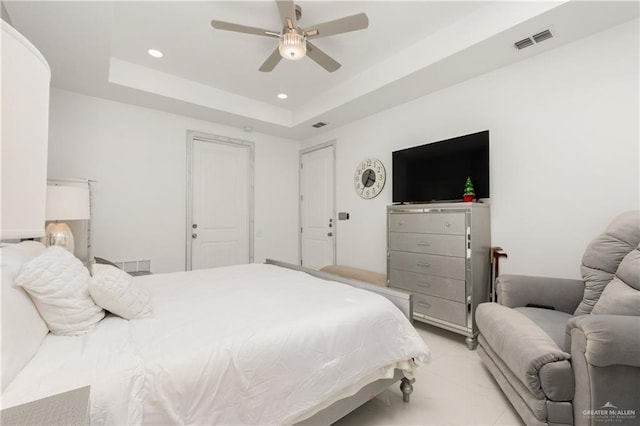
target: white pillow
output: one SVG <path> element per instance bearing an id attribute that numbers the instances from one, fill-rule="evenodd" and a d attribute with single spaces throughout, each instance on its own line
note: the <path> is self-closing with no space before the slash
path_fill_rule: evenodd
<path id="1" fill-rule="evenodd" d="M 75 335 L 85 333 L 95 326 L 105 315 L 103 309 L 96 305 L 89 293 L 88 285 L 89 277 L 89 272 L 79 259 L 62 247 L 52 246 L 43 251 L 36 257 L 23 265 L 15 279 L 16 285 L 22 286 L 30 295 L 35 305 L 51 331 L 55 334 L 64 335 Z"/>
<path id="2" fill-rule="evenodd" d="M 92 267 L 92 276 L 89 282 L 89 290 L 92 297 L 96 303 L 106 310 L 123 318 L 128 319 L 146 318 L 152 316 L 152 306 L 150 302 L 149 294 L 145 290 L 131 285 L 132 278 L 129 274 L 114 266 L 103 264 L 94 264 Z"/>
<path id="3" fill-rule="evenodd" d="M 1 388 L 4 389 L 33 357 L 36 353 L 49 331 L 46 324 L 38 312 L 31 299 L 24 289 L 14 284 L 14 280 L 23 263 L 32 259 L 45 248 L 41 243 L 33 241 L 26 241 L 18 244 L 4 244 L 0 247 L 1 277 L 1 316 L 0 320 L 2 341 L 0 357 L 1 363 Z"/>

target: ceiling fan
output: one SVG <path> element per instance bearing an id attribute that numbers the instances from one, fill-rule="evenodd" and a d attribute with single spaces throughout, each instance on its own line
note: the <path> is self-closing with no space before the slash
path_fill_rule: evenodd
<path id="1" fill-rule="evenodd" d="M 366 14 L 362 13 L 315 25 L 305 30 L 297 25 L 302 15 L 301 7 L 294 4 L 293 0 L 275 0 L 283 23 L 283 29 L 279 32 L 222 21 L 212 20 L 211 25 L 217 29 L 277 38 L 279 39 L 278 46 L 258 70 L 262 72 L 271 72 L 282 58 L 290 60 L 298 60 L 308 56 L 329 72 L 335 72 L 341 65 L 308 40 L 364 29 L 368 27 L 368 18 Z"/>

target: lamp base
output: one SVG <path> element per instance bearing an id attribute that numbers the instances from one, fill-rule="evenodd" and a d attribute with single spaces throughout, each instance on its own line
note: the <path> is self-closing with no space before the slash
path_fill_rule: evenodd
<path id="1" fill-rule="evenodd" d="M 74 253 L 75 246 L 73 235 L 68 225 L 62 222 L 50 222 L 47 226 L 45 235 L 41 241 L 46 247 L 53 246 L 60 246 L 68 250 L 69 252 Z"/>

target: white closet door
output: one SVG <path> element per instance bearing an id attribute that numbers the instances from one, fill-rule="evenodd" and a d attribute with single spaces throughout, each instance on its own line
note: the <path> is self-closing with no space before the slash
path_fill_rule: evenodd
<path id="1" fill-rule="evenodd" d="M 302 154 L 301 159 L 301 199 L 300 203 L 301 219 L 301 262 L 302 266 L 318 269 L 335 263 L 335 233 L 336 227 L 334 213 L 334 147 L 332 145 Z"/>
<path id="2" fill-rule="evenodd" d="M 194 139 L 193 143 L 192 196 L 191 253 L 191 269 L 200 269 L 247 263 L 251 262 L 250 255 L 250 218 L 249 214 L 250 194 L 249 168 L 251 163 L 249 146 L 202 141 Z"/>

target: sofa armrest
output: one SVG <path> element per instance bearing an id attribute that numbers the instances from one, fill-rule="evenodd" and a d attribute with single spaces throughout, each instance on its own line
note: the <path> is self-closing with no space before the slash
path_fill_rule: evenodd
<path id="1" fill-rule="evenodd" d="M 637 425 L 636 413 L 640 412 L 640 394 L 637 387 L 640 382 L 640 317 L 634 316 L 606 315 L 582 315 L 569 320 L 567 328 L 571 336 L 571 363 L 575 380 L 575 393 L 573 401 L 575 425 L 617 424 L 622 425 Z M 607 417 L 609 411 L 601 409 L 613 403 L 624 411 L 634 412 L 632 417 L 624 415 L 619 419 Z"/>
<path id="2" fill-rule="evenodd" d="M 583 356 L 590 365 L 601 367 L 616 365 L 625 365 L 635 367 L 640 367 L 640 317 L 616 315 L 581 315 L 568 321 L 568 328 L 573 341 L 577 334 L 585 336 L 581 339 L 586 342 Z"/>
<path id="3" fill-rule="evenodd" d="M 556 310 L 572 314 L 582 300 L 584 291 L 584 282 L 580 280 L 554 278 L 519 275 L 500 275 L 496 282 L 496 287 L 499 303 L 508 307 L 524 307 L 529 304 L 552 307 Z"/>
<path id="4" fill-rule="evenodd" d="M 559 348 L 557 344 L 539 327 L 531 320 L 517 311 L 495 303 L 480 303 L 476 310 L 476 321 L 482 338 L 494 353 L 498 354 L 501 360 L 532 394 L 541 399 L 546 397 L 540 375 L 540 371 L 551 364 L 560 363 L 570 359 L 570 355 Z"/>

